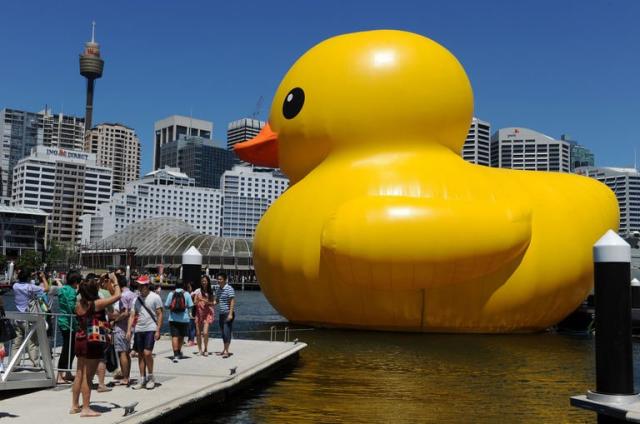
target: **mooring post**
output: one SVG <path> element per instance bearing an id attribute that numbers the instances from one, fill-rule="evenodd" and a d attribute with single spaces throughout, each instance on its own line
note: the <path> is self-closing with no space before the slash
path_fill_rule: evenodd
<path id="1" fill-rule="evenodd" d="M 632 303 L 632 309 L 640 309 L 640 282 L 637 278 L 633 278 L 631 281 Z M 633 312 L 632 314 L 632 320 L 633 318 Z"/>
<path id="2" fill-rule="evenodd" d="M 632 334 L 632 295 L 630 277 L 630 268 L 631 254 L 629 244 L 613 231 L 609 230 L 605 235 L 596 242 L 593 248 L 594 260 L 595 335 L 596 389 L 588 392 L 586 396 L 574 396 L 571 400 L 572 405 L 597 412 L 599 424 L 626 423 L 627 414 L 631 411 L 630 406 L 640 400 L 634 389 L 633 377 Z"/>
<path id="3" fill-rule="evenodd" d="M 190 282 L 193 290 L 199 289 L 201 280 L 203 259 L 202 255 L 195 246 L 192 246 L 184 252 L 182 256 L 182 282 Z"/>
<path id="4" fill-rule="evenodd" d="M 614 395 L 634 395 L 631 329 L 630 245 L 612 231 L 608 231 L 594 246 L 595 284 L 595 312 L 596 378 L 596 392 L 601 394 Z"/>
<path id="5" fill-rule="evenodd" d="M 8 276 L 8 283 L 11 284 L 13 279 L 14 267 L 15 266 L 13 261 L 10 261 L 8 267 L 8 272 L 7 270 Z"/>

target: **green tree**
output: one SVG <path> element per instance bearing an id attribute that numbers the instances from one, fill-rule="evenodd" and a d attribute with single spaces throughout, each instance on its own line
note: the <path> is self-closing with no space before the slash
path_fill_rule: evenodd
<path id="1" fill-rule="evenodd" d="M 21 268 L 30 268 L 35 270 L 41 267 L 42 261 L 41 255 L 35 251 L 27 251 L 22 253 L 22 254 L 16 261 L 16 267 Z"/>
<path id="2" fill-rule="evenodd" d="M 48 264 L 52 265 L 61 262 L 65 259 L 66 253 L 64 248 L 65 246 L 60 244 L 57 240 L 52 240 L 49 245 L 46 258 Z"/>

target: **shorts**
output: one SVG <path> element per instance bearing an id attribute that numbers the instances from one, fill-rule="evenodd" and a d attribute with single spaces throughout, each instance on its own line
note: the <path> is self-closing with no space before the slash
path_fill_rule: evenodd
<path id="1" fill-rule="evenodd" d="M 155 331 L 146 331 L 142 332 L 136 332 L 134 335 L 134 341 L 133 350 L 141 354 L 144 350 L 152 351 L 154 347 L 155 343 Z"/>
<path id="2" fill-rule="evenodd" d="M 189 323 L 178 322 L 174 321 L 170 321 L 169 323 L 170 329 L 170 333 L 172 337 L 187 337 L 188 333 L 188 329 Z"/>
<path id="3" fill-rule="evenodd" d="M 128 352 L 131 350 L 130 343 L 126 338 L 126 333 L 120 328 L 116 327 L 114 334 L 114 348 L 117 353 L 124 352 Z"/>

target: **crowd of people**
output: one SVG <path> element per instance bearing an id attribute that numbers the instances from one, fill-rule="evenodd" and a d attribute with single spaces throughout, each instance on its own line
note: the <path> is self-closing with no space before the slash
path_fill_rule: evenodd
<path id="1" fill-rule="evenodd" d="M 173 354 L 170 361 L 176 363 L 185 358 L 182 349 L 186 337 L 190 346 L 197 346 L 197 355 L 208 357 L 209 327 L 217 318 L 224 346 L 216 354 L 226 359 L 232 354 L 229 349 L 235 312 L 235 294 L 224 273 L 217 274 L 217 285 L 213 285 L 209 276 L 204 274 L 200 282 L 177 282 L 174 290 L 169 293 L 164 303 L 152 286 L 149 276 L 144 274 L 127 279 L 123 269 L 101 275 L 91 274 L 83 276 L 78 271 L 69 271 L 62 286 L 50 284 L 46 273 L 34 273 L 27 269 L 21 269 L 13 287 L 16 309 L 20 312 L 35 312 L 34 302 L 51 306 L 55 302 L 54 311 L 58 319 L 57 324 L 62 336 L 62 346 L 58 363 L 57 384 L 72 384 L 72 400 L 70 413 L 85 416 L 98 416 L 99 412 L 92 410 L 89 406 L 94 377 L 98 377 L 97 392 L 111 391 L 115 385 L 129 387 L 135 390 L 155 388 L 157 383 L 154 377 L 154 344 L 160 339 L 164 316 L 167 310 Z M 28 331 L 28 322 L 16 321 L 16 338 L 13 342 L 13 354 L 17 351 Z M 37 341 L 29 339 L 27 353 L 33 366 L 38 366 L 39 355 Z M 106 385 L 105 380 L 108 367 L 117 369 L 117 384 Z M 137 357 L 140 376 L 135 382 L 130 376 L 132 357 Z M 75 376 L 71 371 L 76 357 Z"/>

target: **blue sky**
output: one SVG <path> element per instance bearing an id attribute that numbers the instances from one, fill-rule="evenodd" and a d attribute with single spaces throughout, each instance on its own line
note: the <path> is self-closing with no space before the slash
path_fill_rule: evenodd
<path id="1" fill-rule="evenodd" d="M 480 1 L 375 1 L 321 0 L 224 2 L 220 1 L 115 0 L 105 1 L 54 1 L 5 2 L 0 11 L 0 106 L 37 111 L 47 104 L 59 111 L 83 116 L 85 83 L 78 71 L 78 55 L 89 38 L 91 20 L 97 21 L 97 36 L 105 63 L 104 77 L 96 84 L 94 122 L 121 122 L 136 129 L 143 146 L 142 171 L 149 171 L 151 164 L 153 121 L 176 113 L 214 121 L 214 138 L 225 141 L 227 122 L 252 114 L 260 95 L 265 98 L 260 118 L 267 118 L 273 92 L 292 63 L 311 46 L 333 35 L 361 30 L 387 28 L 414 31 L 436 40 L 454 53 L 468 72 L 475 94 L 475 115 L 492 123 L 493 130 L 514 125 L 531 128 L 557 138 L 565 132 L 594 151 L 598 165 L 632 166 L 634 148 L 640 148 L 637 124 L 640 112 L 640 2 L 633 0 L 605 1 L 594 0 Z"/>

